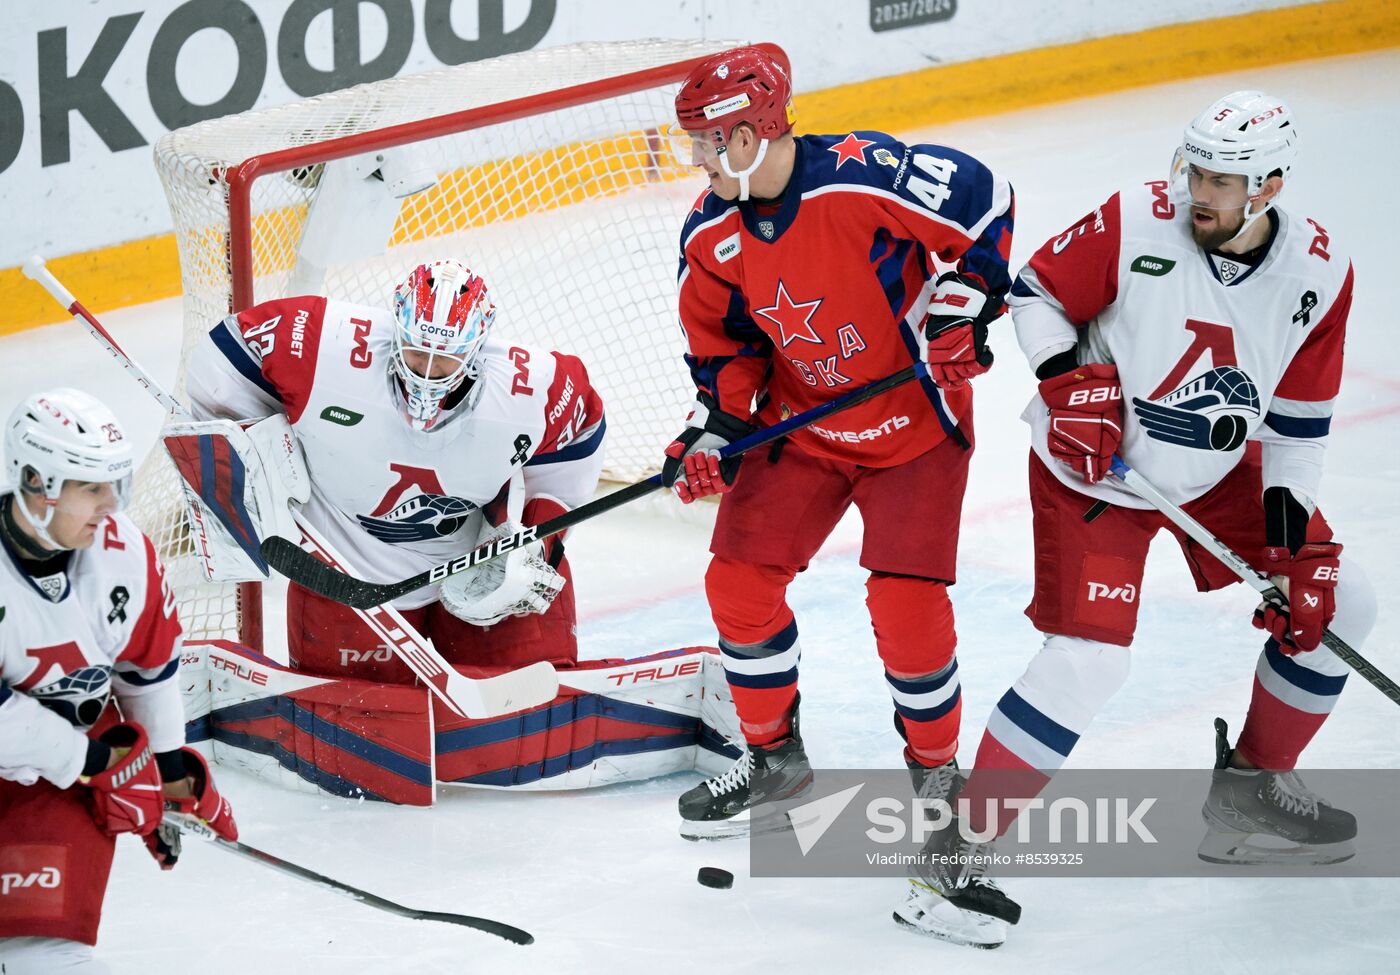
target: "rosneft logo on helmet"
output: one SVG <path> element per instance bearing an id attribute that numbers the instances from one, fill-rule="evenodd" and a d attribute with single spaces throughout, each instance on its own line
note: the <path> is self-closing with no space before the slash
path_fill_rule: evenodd
<path id="1" fill-rule="evenodd" d="M 751 103 L 747 93 L 741 92 L 729 98 L 704 106 L 703 111 L 707 119 L 711 120 L 748 107 Z"/>

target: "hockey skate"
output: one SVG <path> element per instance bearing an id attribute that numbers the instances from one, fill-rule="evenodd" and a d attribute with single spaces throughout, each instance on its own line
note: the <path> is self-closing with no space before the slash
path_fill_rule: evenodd
<path id="1" fill-rule="evenodd" d="M 1228 744 L 1226 723 L 1218 717 L 1215 721 L 1217 757 L 1210 790 L 1201 812 L 1208 830 L 1197 851 L 1200 859 L 1213 863 L 1245 865 L 1271 865 L 1286 864 L 1321 865 L 1345 861 L 1355 855 L 1352 841 L 1358 832 L 1355 817 L 1330 805 L 1306 789 L 1296 772 L 1229 768 L 1229 762 L 1234 750 Z"/>
<path id="2" fill-rule="evenodd" d="M 768 745 L 749 745 L 733 766 L 721 775 L 710 778 L 681 795 L 678 803 L 681 820 L 680 833 L 684 838 L 694 840 L 723 839 L 792 828 L 788 815 L 765 804 L 802 796 L 811 788 L 813 775 L 799 732 L 798 707 L 795 701 L 789 736 Z"/>
<path id="3" fill-rule="evenodd" d="M 962 838 L 954 824 L 932 837 L 922 850 L 931 858 L 918 867 L 918 877 L 909 879 L 905 898 L 892 914 L 895 922 L 918 933 L 957 944 L 987 949 L 999 947 L 1005 940 L 1009 926 L 1018 922 L 1021 908 L 1002 891 L 997 884 L 985 876 L 986 862 L 991 853 L 991 843 L 972 843 Z M 951 803 L 963 783 L 955 758 L 941 767 L 930 769 L 912 761 L 908 763 L 918 798 L 929 800 L 941 798 Z M 952 856 L 952 861 L 937 860 L 933 857 Z"/>

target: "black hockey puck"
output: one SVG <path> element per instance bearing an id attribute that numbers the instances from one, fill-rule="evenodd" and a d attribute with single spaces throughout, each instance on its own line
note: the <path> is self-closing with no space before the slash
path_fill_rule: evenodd
<path id="1" fill-rule="evenodd" d="M 727 889 L 732 887 L 734 878 L 732 873 L 723 869 L 715 867 L 701 867 L 698 872 L 697 879 L 700 884 L 708 887 L 720 889 Z"/>

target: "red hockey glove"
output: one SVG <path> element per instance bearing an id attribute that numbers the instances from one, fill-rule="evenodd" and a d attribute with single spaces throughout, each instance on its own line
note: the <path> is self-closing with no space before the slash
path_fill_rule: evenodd
<path id="1" fill-rule="evenodd" d="M 928 366 L 930 375 L 940 387 L 949 388 L 960 386 L 972 377 L 987 372 L 993 362 L 993 354 L 987 345 L 988 325 L 1000 312 L 1000 302 L 993 299 L 979 282 L 968 276 L 947 272 L 940 276 L 925 319 L 921 356 Z"/>
<path id="2" fill-rule="evenodd" d="M 1334 591 L 1338 581 L 1340 544 L 1330 543 L 1306 543 L 1292 557 L 1287 547 L 1267 547 L 1263 549 L 1264 569 L 1271 576 L 1282 576 L 1286 581 L 1286 600 L 1267 599 L 1256 608 L 1253 621 L 1255 627 L 1267 631 L 1278 643 L 1281 651 L 1289 656 L 1315 649 L 1321 641 L 1323 631 L 1335 616 Z"/>
<path id="3" fill-rule="evenodd" d="M 1039 385 L 1040 393 L 1050 410 L 1048 448 L 1053 457 L 1068 464 L 1091 485 L 1106 476 L 1112 458 L 1121 443 L 1123 418 L 1122 393 L 1115 366 L 1095 364 L 1077 367 L 1063 374 L 1043 380 Z"/>
<path id="4" fill-rule="evenodd" d="M 707 396 L 700 395 L 687 418 L 687 427 L 666 449 L 662 472 L 663 485 L 670 487 L 682 502 L 688 504 L 702 497 L 729 492 L 737 478 L 741 457 L 719 458 L 718 450 L 752 432 L 753 427 L 742 419 L 709 406 Z"/>
<path id="5" fill-rule="evenodd" d="M 191 781 L 193 798 L 166 798 L 165 808 L 171 811 L 195 817 L 209 827 L 221 838 L 232 841 L 237 839 L 239 834 L 229 801 L 219 793 L 212 780 L 212 774 L 204 757 L 192 748 L 184 747 L 181 751 L 185 760 L 186 771 Z"/>
<path id="6" fill-rule="evenodd" d="M 91 789 L 93 819 L 106 834 L 114 836 L 124 832 L 148 834 L 155 830 L 160 821 L 163 795 L 160 776 L 145 730 L 135 723 L 123 722 L 113 726 L 101 734 L 98 739 L 112 748 L 115 761 L 106 769 L 91 776 L 80 777 L 79 781 Z"/>

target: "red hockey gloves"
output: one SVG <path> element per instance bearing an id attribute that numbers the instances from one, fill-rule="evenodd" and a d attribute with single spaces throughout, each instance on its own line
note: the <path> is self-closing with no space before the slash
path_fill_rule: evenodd
<path id="1" fill-rule="evenodd" d="M 188 798 L 168 798 L 165 805 L 168 810 L 195 817 L 209 827 L 221 838 L 232 841 L 238 839 L 238 831 L 229 802 L 219 793 L 212 780 L 212 775 L 206 760 L 200 753 L 186 746 L 181 750 L 184 755 L 187 775 L 191 781 L 193 796 Z"/>
<path id="2" fill-rule="evenodd" d="M 145 730 L 135 723 L 123 722 L 108 729 L 97 738 L 112 749 L 112 758 L 107 768 L 90 776 L 81 776 L 79 782 L 91 788 L 94 821 L 106 833 L 113 836 L 125 832 L 148 834 L 156 829 L 162 813 L 162 785 L 158 769 Z"/>
<path id="3" fill-rule="evenodd" d="M 207 762 L 199 752 L 185 746 L 178 752 L 184 763 L 185 778 L 166 784 L 164 809 L 194 817 L 223 839 L 236 841 L 238 833 L 229 802 L 214 787 Z M 181 853 L 181 837 L 179 828 L 163 823 L 159 828 L 145 837 L 147 847 L 163 871 L 174 867 Z"/>
<path id="4" fill-rule="evenodd" d="M 699 498 L 729 491 L 737 478 L 741 457 L 720 459 L 718 450 L 752 432 L 753 427 L 742 419 L 709 406 L 709 397 L 701 393 L 687 419 L 686 429 L 666 449 L 662 472 L 662 484 L 671 488 L 682 502 L 688 504 Z"/>
<path id="5" fill-rule="evenodd" d="M 1267 547 L 1263 549 L 1264 569 L 1271 576 L 1286 580 L 1285 600 L 1265 599 L 1255 611 L 1253 625 L 1266 631 L 1277 641 L 1282 652 L 1290 656 L 1315 649 L 1321 641 L 1323 631 L 1335 616 L 1334 590 L 1338 582 L 1340 543 L 1305 543 L 1293 556 L 1287 547 Z"/>
<path id="6" fill-rule="evenodd" d="M 1063 374 L 1045 379 L 1039 383 L 1040 394 L 1051 411 L 1047 446 L 1053 457 L 1068 464 L 1091 485 L 1106 476 L 1112 458 L 1121 443 L 1123 417 L 1122 394 L 1115 366 L 1095 364 L 1077 367 Z"/>
<path id="7" fill-rule="evenodd" d="M 993 299 L 976 279 L 947 271 L 938 278 L 936 289 L 930 301 L 925 321 L 921 354 L 935 383 L 946 388 L 960 386 L 972 377 L 987 372 L 993 362 L 993 354 L 987 345 L 988 325 L 1000 312 L 1000 301 Z"/>

